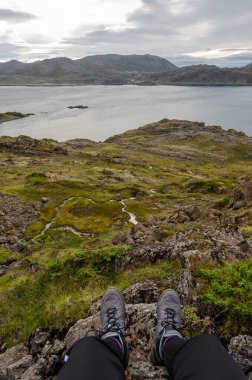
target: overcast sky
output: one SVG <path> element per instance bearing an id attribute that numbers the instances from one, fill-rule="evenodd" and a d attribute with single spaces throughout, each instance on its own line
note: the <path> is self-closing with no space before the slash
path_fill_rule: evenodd
<path id="1" fill-rule="evenodd" d="M 0 61 L 15 59 L 26 61 L 63 56 L 78 58 L 88 55 L 113 53 L 124 54 L 153 54 L 165 57 L 179 66 L 194 63 L 206 63 L 224 66 L 245 65 L 252 62 L 252 0 L 73 0 L 69 1 L 61 0 L 0 0 Z"/>

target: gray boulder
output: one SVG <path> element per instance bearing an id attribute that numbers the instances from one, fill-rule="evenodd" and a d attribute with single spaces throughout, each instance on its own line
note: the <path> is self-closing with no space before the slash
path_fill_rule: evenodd
<path id="1" fill-rule="evenodd" d="M 10 380 L 18 380 L 22 378 L 22 376 L 26 371 L 28 369 L 34 364 L 33 359 L 34 358 L 30 355 L 26 355 L 19 360 L 12 364 L 7 367 L 7 378 Z"/>
<path id="2" fill-rule="evenodd" d="M 252 337 L 248 335 L 239 335 L 237 336 L 232 338 L 228 347 L 229 351 L 245 373 L 247 373 L 252 370 Z"/>

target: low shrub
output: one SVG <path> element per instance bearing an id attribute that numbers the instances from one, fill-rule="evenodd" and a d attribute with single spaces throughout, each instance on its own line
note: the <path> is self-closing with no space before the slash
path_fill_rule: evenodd
<path id="1" fill-rule="evenodd" d="M 226 264 L 219 268 L 203 269 L 199 269 L 195 275 L 201 283 L 201 286 L 198 291 L 200 301 L 206 308 L 206 312 L 214 318 L 219 315 L 223 316 L 220 332 L 225 336 L 230 336 L 230 334 L 240 333 L 241 329 L 244 331 L 249 328 L 249 321 L 252 316 L 252 260 L 250 259 L 244 261 L 236 261 L 232 263 Z"/>

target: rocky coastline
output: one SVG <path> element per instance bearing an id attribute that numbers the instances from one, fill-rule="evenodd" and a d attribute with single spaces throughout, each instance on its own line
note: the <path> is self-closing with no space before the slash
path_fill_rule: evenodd
<path id="1" fill-rule="evenodd" d="M 4 113 L 0 113 L 0 123 L 1 123 L 14 120 L 21 118 L 29 117 L 30 116 L 34 115 L 34 113 L 29 113 L 25 114 L 20 112 L 6 112 Z"/>

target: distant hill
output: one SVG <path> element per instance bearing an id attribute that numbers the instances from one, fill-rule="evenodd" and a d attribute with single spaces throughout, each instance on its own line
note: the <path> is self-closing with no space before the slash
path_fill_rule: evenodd
<path id="1" fill-rule="evenodd" d="M 14 60 L 0 64 L 0 85 L 61 85 L 65 84 L 80 85 L 94 84 L 101 85 L 121 85 L 126 84 L 149 85 L 166 85 L 170 84 L 177 85 L 252 85 L 252 64 L 246 66 L 242 68 L 221 68 L 211 65 L 195 65 L 179 68 L 167 60 L 158 56 L 148 55 L 125 55 L 109 54 L 107 55 L 100 55 L 90 56 L 75 60 L 63 57 L 59 58 L 47 59 L 30 63 L 25 63 Z"/>
<path id="2" fill-rule="evenodd" d="M 252 63 L 250 63 L 250 64 L 244 67 L 243 66 L 243 70 L 247 70 L 252 71 Z"/>
<path id="3" fill-rule="evenodd" d="M 164 85 L 168 84 L 201 85 L 252 85 L 252 64 L 243 68 L 220 68 L 216 66 L 212 65 L 194 65 L 180 68 L 171 72 L 167 72 L 149 75 L 145 77 L 145 84 L 149 84 L 156 85 L 160 84 Z M 251 67 L 251 71 L 249 70 Z"/>
<path id="4" fill-rule="evenodd" d="M 165 59 L 156 56 L 148 55 L 120 55 L 110 54 L 108 55 L 99 55 L 86 57 L 76 60 L 72 60 L 68 58 L 59 58 L 47 59 L 26 64 L 15 60 L 0 64 L 0 84 L 42 84 L 44 83 L 57 84 L 127 84 L 137 75 L 154 73 L 165 72 L 177 69 L 177 67 Z"/>

